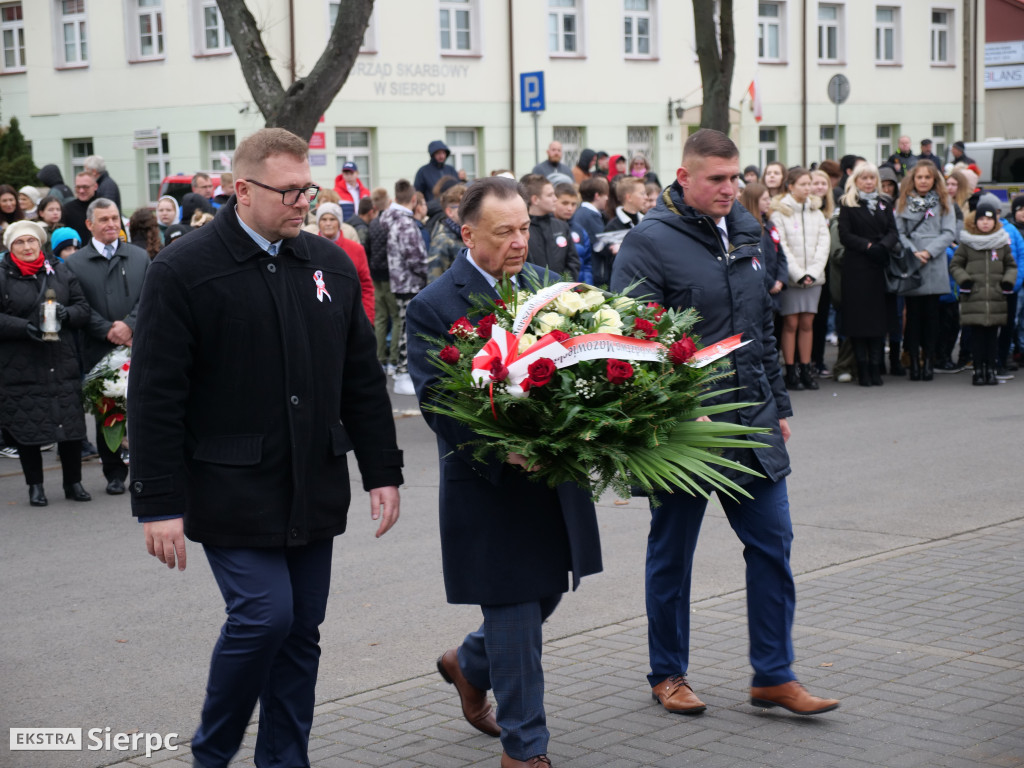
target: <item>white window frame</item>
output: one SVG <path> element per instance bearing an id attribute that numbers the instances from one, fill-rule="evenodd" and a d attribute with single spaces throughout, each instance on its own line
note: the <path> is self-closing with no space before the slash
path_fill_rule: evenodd
<path id="1" fill-rule="evenodd" d="M 73 189 L 75 175 L 84 171 L 86 157 L 94 154 L 94 143 L 92 138 L 73 138 L 64 140 L 68 159 L 68 163 L 71 171 L 67 178 L 72 181 L 70 185 Z"/>
<path id="2" fill-rule="evenodd" d="M 4 74 L 22 72 L 26 70 L 24 30 L 24 11 L 23 2 L 16 2 L 0 3 L 0 58 L 0 73 Z M 14 15 L 18 17 L 7 21 L 3 20 L 2 12 L 8 10 L 15 11 Z M 8 64 L 8 53 L 12 55 L 12 62 Z"/>
<path id="3" fill-rule="evenodd" d="M 952 124 L 932 124 L 932 133 L 931 138 L 933 142 L 932 149 L 932 153 L 941 159 L 945 158 L 949 147 L 952 143 L 951 138 L 953 135 L 953 128 Z"/>
<path id="4" fill-rule="evenodd" d="M 372 188 L 374 132 L 372 128 L 341 126 L 335 129 L 336 175 L 341 174 L 344 162 L 355 162 L 358 168 L 360 179 L 367 188 Z M 365 145 L 353 144 L 342 140 L 344 134 L 365 134 Z"/>
<path id="5" fill-rule="evenodd" d="M 88 4 L 87 0 L 54 0 L 54 28 L 56 52 L 55 60 L 57 68 L 62 69 L 89 67 L 88 24 L 87 20 Z M 65 2 L 74 3 L 75 10 L 65 13 Z M 75 50 L 74 58 L 68 58 L 68 49 L 69 43 Z M 70 42 L 66 35 L 71 32 Z"/>
<path id="6" fill-rule="evenodd" d="M 164 177 L 171 175 L 171 171 L 168 134 L 161 134 L 160 138 L 161 146 L 156 148 L 143 149 L 145 180 L 146 187 L 149 198 L 148 205 L 155 207 L 159 197 L 160 183 Z M 154 166 L 156 170 L 155 190 L 153 181 L 150 176 L 150 171 Z"/>
<path id="7" fill-rule="evenodd" d="M 376 54 L 379 48 L 377 22 L 377 7 L 375 6 L 372 10 L 359 50 L 359 54 Z M 330 38 L 340 5 L 339 0 L 328 0 L 327 7 L 327 21 L 325 41 Z"/>
<path id="8" fill-rule="evenodd" d="M 902 8 L 894 5 L 876 5 L 875 10 L 874 31 L 875 35 L 874 46 L 875 64 L 883 66 L 901 65 L 902 47 Z M 891 41 L 892 47 L 891 56 L 885 56 L 885 36 L 887 32 L 891 32 Z M 879 20 L 878 15 L 880 11 L 892 11 L 892 21 Z"/>
<path id="9" fill-rule="evenodd" d="M 126 32 L 128 39 L 129 62 L 140 62 L 166 59 L 165 49 L 164 10 L 164 0 L 156 0 L 154 5 L 140 5 L 145 0 L 125 0 L 126 8 Z M 150 34 L 153 39 L 153 51 L 145 55 L 142 50 L 143 46 L 142 41 L 143 35 L 142 24 L 145 17 L 149 18 Z"/>
<path id="10" fill-rule="evenodd" d="M 876 124 L 876 157 L 878 157 L 877 163 L 885 162 L 895 151 L 898 147 L 898 139 L 900 135 L 900 126 L 893 124 Z"/>
<path id="11" fill-rule="evenodd" d="M 658 0 L 622 0 L 623 4 L 622 33 L 623 55 L 626 60 L 654 60 L 658 58 Z M 647 1 L 647 9 L 630 7 L 632 3 Z M 647 35 L 640 35 L 641 22 L 646 22 Z M 646 41 L 648 51 L 644 52 L 640 51 L 642 39 Z"/>
<path id="12" fill-rule="evenodd" d="M 189 0 L 192 13 L 192 32 L 194 57 L 201 57 L 229 55 L 235 52 L 232 45 L 216 0 Z M 214 47 L 207 46 L 206 33 L 206 11 L 211 8 L 216 12 L 216 27 L 219 45 Z"/>
<path id="13" fill-rule="evenodd" d="M 648 161 L 652 171 L 656 166 L 654 155 L 658 145 L 657 126 L 627 126 L 627 175 L 633 157 L 637 154 L 643 154 Z"/>
<path id="14" fill-rule="evenodd" d="M 818 64 L 839 64 L 845 62 L 845 4 L 830 2 L 818 4 L 818 15 L 817 26 Z M 833 56 L 828 56 L 829 36 L 830 30 L 834 35 L 835 52 Z M 821 19 L 822 9 L 835 9 L 835 19 Z"/>
<path id="15" fill-rule="evenodd" d="M 237 145 L 237 139 L 234 129 L 225 131 L 210 131 L 205 133 L 205 148 L 208 160 L 206 166 L 210 170 L 216 172 L 231 172 L 231 164 L 225 167 L 221 159 L 221 154 L 227 154 L 229 160 L 233 159 L 233 155 Z M 228 139 L 225 143 L 231 145 L 227 148 L 214 146 L 215 142 Z"/>
<path id="16" fill-rule="evenodd" d="M 785 63 L 787 59 L 787 3 L 782 0 L 776 0 L 772 2 L 758 2 L 757 31 L 758 46 L 757 55 L 757 61 L 765 63 Z M 775 28 L 778 49 L 776 55 L 772 56 L 768 48 L 768 32 L 771 28 Z M 761 15 L 762 6 L 775 6 L 778 12 L 778 16 Z"/>
<path id="17" fill-rule="evenodd" d="M 584 39 L 584 6 L 585 0 L 548 0 L 547 20 L 548 50 L 550 57 L 585 58 Z M 565 45 L 567 32 L 565 23 L 571 18 L 572 33 L 575 39 L 575 50 L 567 50 Z M 561 5 L 566 2 L 572 5 Z"/>
<path id="18" fill-rule="evenodd" d="M 481 31 L 483 27 L 481 20 L 482 9 L 479 0 L 438 0 L 438 47 L 441 56 L 481 56 Z M 465 30 L 469 37 L 468 47 L 460 47 L 459 40 L 460 28 L 457 15 L 462 12 L 468 14 Z M 444 36 L 447 32 L 448 38 L 448 47 L 444 47 Z"/>
<path id="19" fill-rule="evenodd" d="M 571 168 L 575 167 L 580 155 L 581 150 L 585 147 L 584 141 L 585 137 L 585 128 L 581 126 L 552 126 L 552 140 L 562 144 L 563 154 L 561 162 Z"/>
<path id="20" fill-rule="evenodd" d="M 760 168 L 765 168 L 769 162 L 782 162 L 780 146 L 781 146 L 782 128 L 775 126 L 760 126 L 758 129 L 758 160 Z M 768 139 L 768 133 L 772 135 Z"/>
<path id="21" fill-rule="evenodd" d="M 464 170 L 466 174 L 466 181 L 471 181 L 481 175 L 479 145 L 480 129 L 475 127 L 456 127 L 446 127 L 445 141 L 451 153 L 447 162 L 452 165 L 458 170 Z M 471 143 L 463 142 L 458 134 L 467 134 L 472 137 Z"/>
<path id="22" fill-rule="evenodd" d="M 954 66 L 955 44 L 956 37 L 955 30 L 955 12 L 953 8 L 945 7 L 933 7 L 929 9 L 930 27 L 930 62 L 932 66 L 943 67 Z M 944 46 L 946 55 L 941 59 L 936 56 L 937 47 Z M 945 14 L 945 22 L 935 22 L 935 14 Z"/>
<path id="23" fill-rule="evenodd" d="M 831 159 L 837 161 L 840 159 L 839 150 L 839 143 L 835 124 L 823 124 L 819 126 L 819 160 Z"/>

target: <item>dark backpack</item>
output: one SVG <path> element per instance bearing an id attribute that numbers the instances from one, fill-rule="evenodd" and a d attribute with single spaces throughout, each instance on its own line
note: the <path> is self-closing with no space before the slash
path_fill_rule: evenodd
<path id="1" fill-rule="evenodd" d="M 366 246 L 366 251 L 371 277 L 374 281 L 388 281 L 390 277 L 387 248 L 388 230 L 378 216 L 370 222 Z"/>

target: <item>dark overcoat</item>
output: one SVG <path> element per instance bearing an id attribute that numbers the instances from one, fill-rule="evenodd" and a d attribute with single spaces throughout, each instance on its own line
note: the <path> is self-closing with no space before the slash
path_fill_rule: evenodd
<path id="1" fill-rule="evenodd" d="M 886 305 L 886 285 L 884 269 L 890 257 L 890 253 L 899 242 L 899 234 L 891 205 L 880 198 L 874 211 L 862 203 L 853 206 L 843 205 L 839 208 L 838 226 L 840 242 L 845 248 L 842 264 L 842 309 L 841 318 L 843 335 L 855 338 L 879 337 L 886 336 L 888 324 Z M 868 251 L 868 244 L 883 246 L 884 250 Z"/>
<path id="2" fill-rule="evenodd" d="M 450 603 L 495 605 L 526 602 L 565 592 L 569 584 L 568 574 L 571 570 L 573 589 L 582 577 L 602 570 L 596 511 L 587 491 L 569 482 L 551 490 L 546 484 L 532 480 L 521 468 L 502 462 L 481 463 L 473 460 L 472 451 L 458 448 L 476 437 L 472 432 L 452 419 L 424 411 L 425 420 L 436 433 L 440 460 L 440 528 L 443 572 L 447 598 Z M 467 260 L 465 248 L 456 258 L 451 268 L 417 295 L 407 307 L 409 367 L 420 403 L 428 401 L 439 372 L 426 355 L 433 346 L 422 337 L 448 339 L 448 329 L 473 306 L 473 295 L 496 295 L 480 272 Z"/>
<path id="3" fill-rule="evenodd" d="M 136 246 L 118 241 L 112 258 L 108 261 L 93 245 L 90 237 L 85 246 L 68 257 L 67 264 L 78 280 L 92 311 L 82 334 L 82 359 L 86 374 L 104 356 L 117 346 L 106 340 L 113 321 L 123 321 L 134 331 L 138 304 L 150 260 L 147 252 Z"/>
<path id="4" fill-rule="evenodd" d="M 20 444 L 33 445 L 86 438 L 86 431 L 80 384 L 80 376 L 73 329 L 83 326 L 88 319 L 90 310 L 76 278 L 66 265 L 52 258 L 46 259 L 52 274 L 45 268 L 32 276 L 23 276 L 6 253 L 0 262 L 0 423 Z M 40 326 L 40 304 L 48 287 L 54 290 L 57 301 L 67 307 L 68 319 L 62 325 L 58 342 L 33 341 L 27 334 L 28 322 Z"/>
<path id="5" fill-rule="evenodd" d="M 359 280 L 353 263 L 331 241 L 305 232 L 284 241 L 277 257 L 261 249 L 240 226 L 232 197 L 211 223 L 166 246 L 152 263 L 140 303 L 128 397 L 132 506 L 135 517 L 154 517 L 184 514 L 185 535 L 206 545 L 260 547 L 301 545 L 343 533 L 351 494 L 346 455 L 354 447 L 365 489 L 401 484 L 401 452 L 397 449 L 392 411 L 370 324 L 362 307 Z M 318 299 L 318 275 L 325 291 Z"/>
<path id="6" fill-rule="evenodd" d="M 685 204 L 678 180 L 664 190 L 655 208 L 625 237 L 614 263 L 610 288 L 618 292 L 641 280 L 632 295 L 676 309 L 695 308 L 701 317 L 693 328 L 704 344 L 711 344 L 740 333 L 748 343 L 730 355 L 735 374 L 720 384 L 721 389 L 735 389 L 710 399 L 706 402 L 752 402 L 753 406 L 720 414 L 714 419 L 770 429 L 771 433 L 754 435 L 751 439 L 767 444 L 767 448 L 729 449 L 725 455 L 759 471 L 774 482 L 790 473 L 790 463 L 778 420 L 792 415 L 790 400 L 782 378 L 775 339 L 772 307 L 763 273 L 760 224 L 737 202 L 725 218 L 731 247 L 727 253 L 714 220 Z M 726 470 L 725 474 L 741 485 L 755 479 L 749 474 Z"/>

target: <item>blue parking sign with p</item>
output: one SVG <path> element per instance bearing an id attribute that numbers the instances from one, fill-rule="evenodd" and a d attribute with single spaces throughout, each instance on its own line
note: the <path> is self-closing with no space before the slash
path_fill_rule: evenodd
<path id="1" fill-rule="evenodd" d="M 544 80 L 544 71 L 520 73 L 520 89 L 521 111 L 528 112 L 544 111 L 545 107 Z"/>

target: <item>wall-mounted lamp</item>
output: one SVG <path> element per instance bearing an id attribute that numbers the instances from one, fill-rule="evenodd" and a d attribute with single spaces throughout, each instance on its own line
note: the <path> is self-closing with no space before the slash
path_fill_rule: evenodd
<path id="1" fill-rule="evenodd" d="M 669 98 L 667 105 L 667 121 L 669 125 L 673 125 L 673 113 L 677 120 L 681 120 L 685 112 L 684 99 L 673 99 Z"/>

